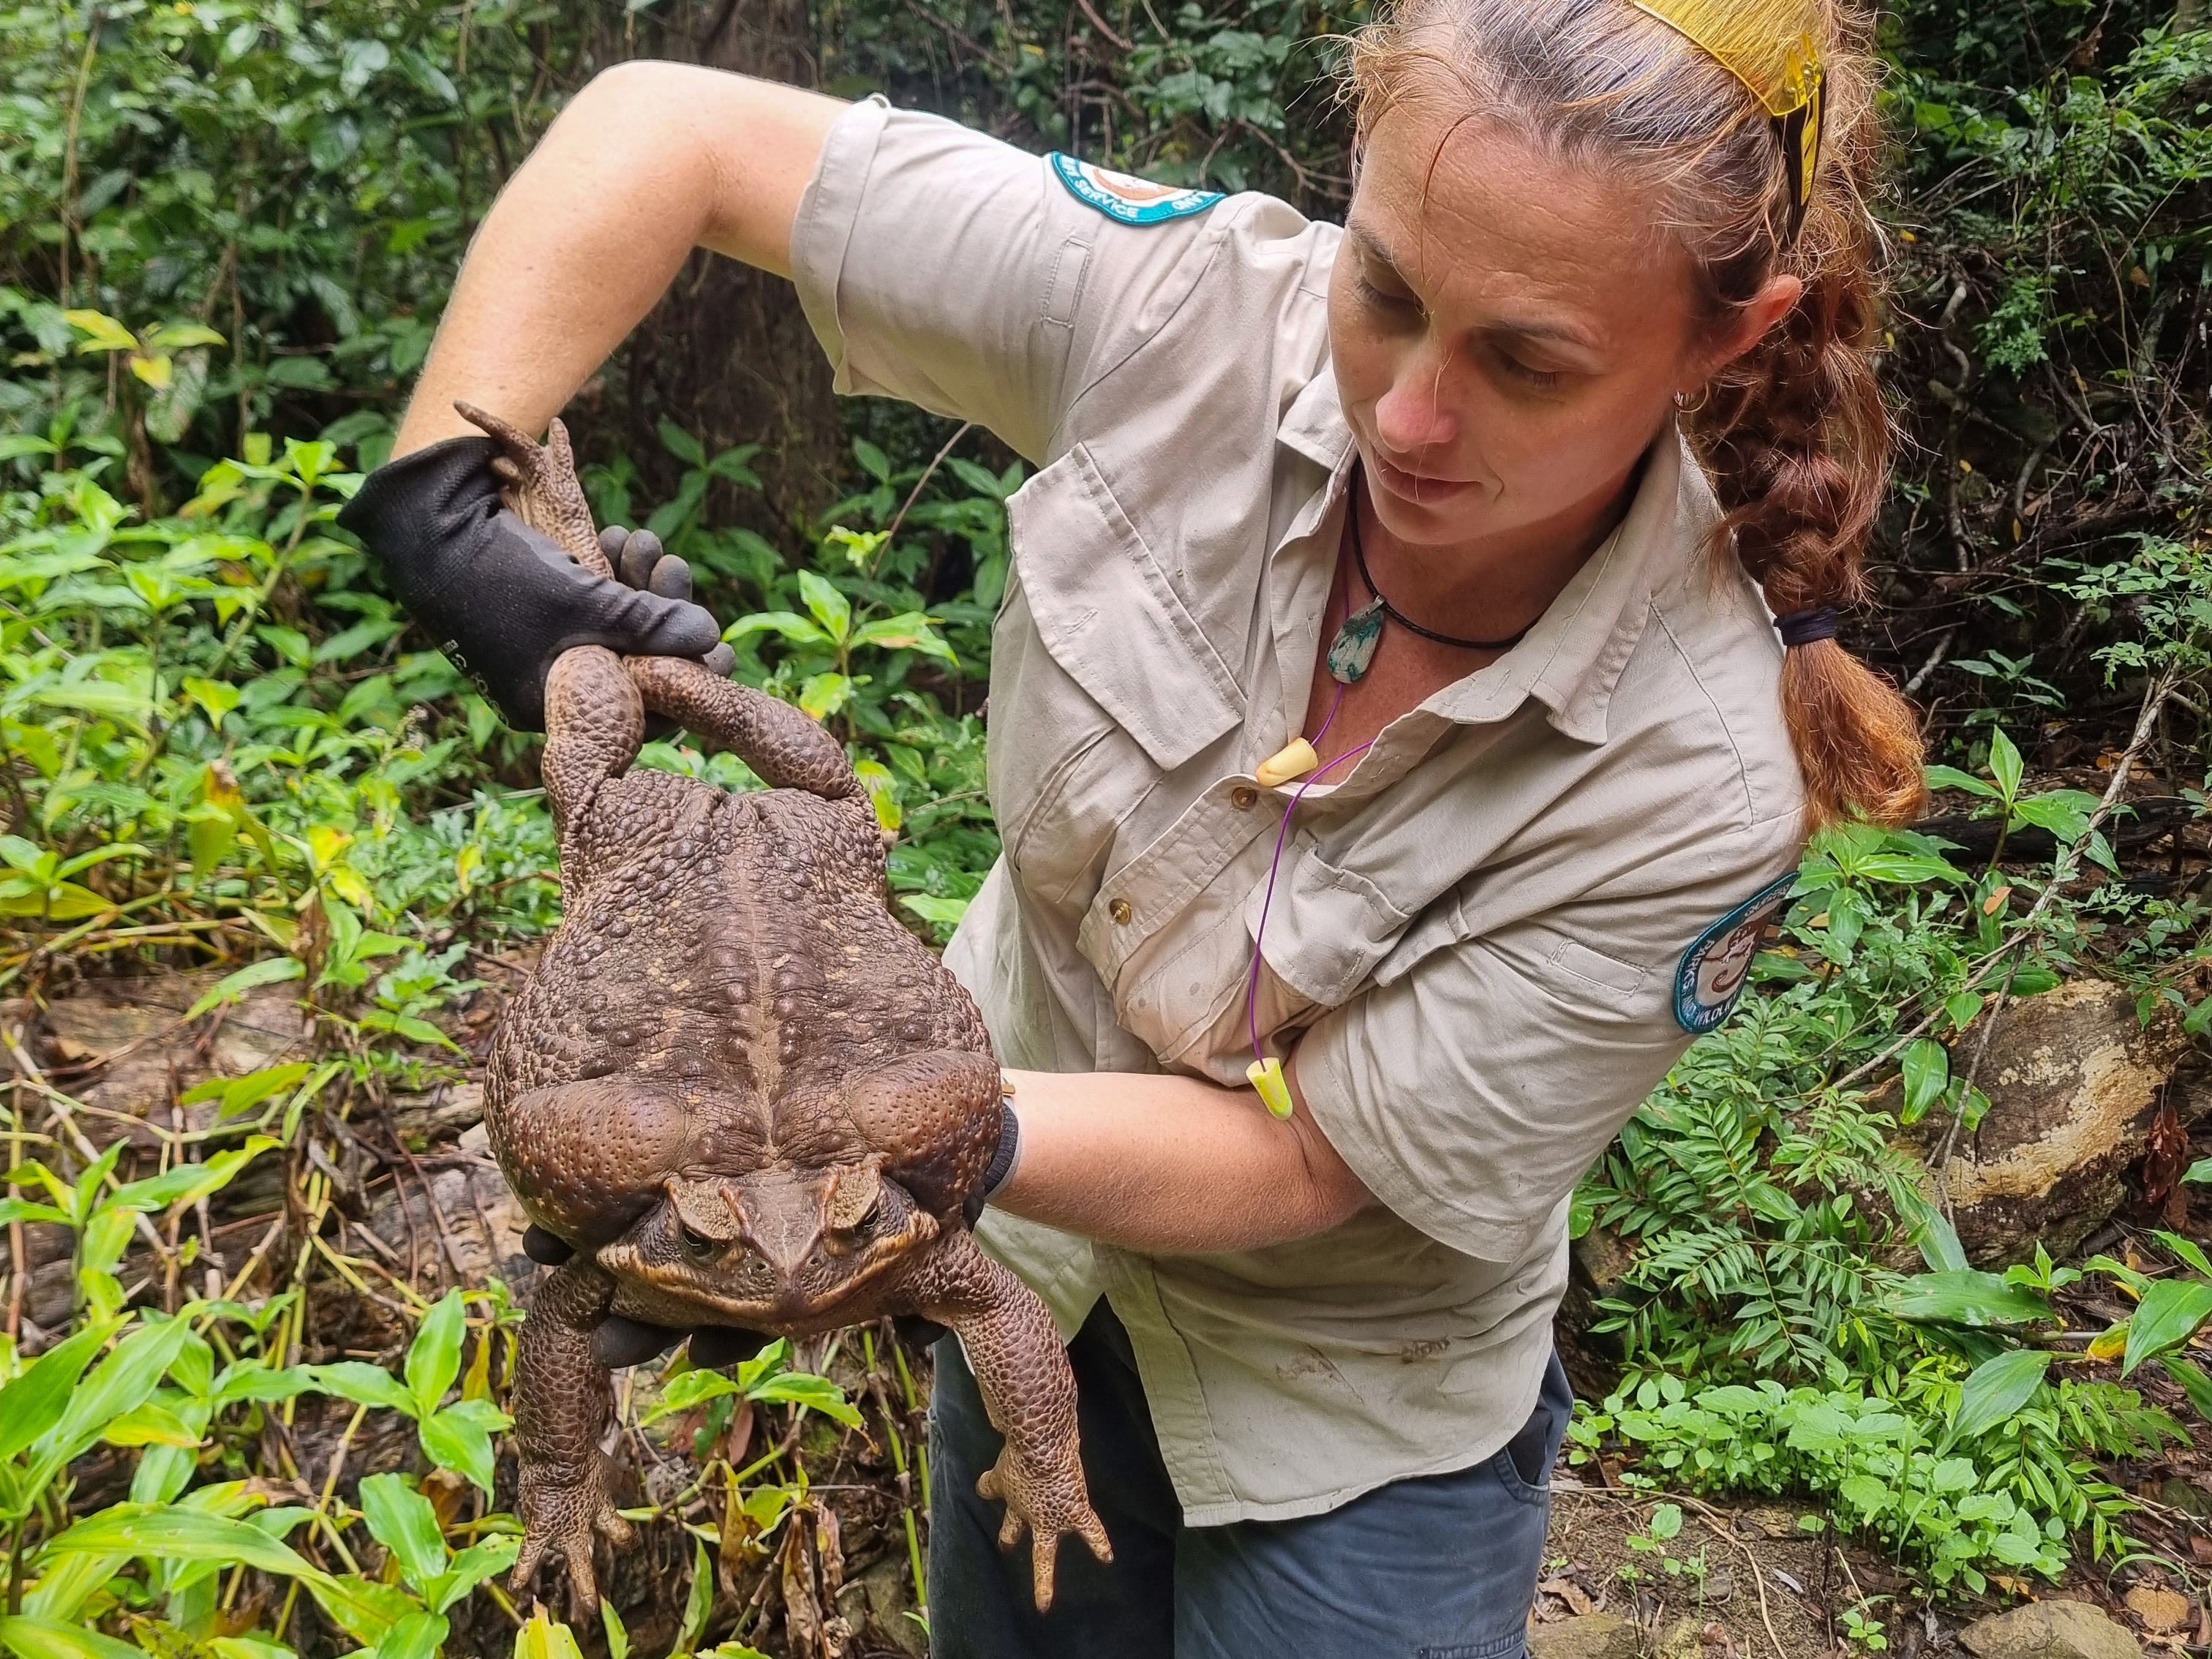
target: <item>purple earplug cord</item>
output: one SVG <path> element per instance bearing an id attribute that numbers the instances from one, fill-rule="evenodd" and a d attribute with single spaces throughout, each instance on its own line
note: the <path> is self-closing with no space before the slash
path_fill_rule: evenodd
<path id="1" fill-rule="evenodd" d="M 1261 948 L 1267 919 L 1279 868 L 1281 856 L 1295 810 L 1307 790 L 1328 772 L 1361 756 L 1374 745 L 1373 738 L 1313 770 L 1302 781 L 1285 807 L 1272 859 L 1266 896 L 1255 937 L 1253 959 L 1249 976 L 1247 1001 L 1248 1027 L 1255 1060 L 1266 1061 L 1257 1022 L 1256 997 L 1262 959 Z M 1313 742 L 1316 749 L 1331 726 L 1344 698 L 1346 685 L 1339 681 L 1332 706 Z"/>

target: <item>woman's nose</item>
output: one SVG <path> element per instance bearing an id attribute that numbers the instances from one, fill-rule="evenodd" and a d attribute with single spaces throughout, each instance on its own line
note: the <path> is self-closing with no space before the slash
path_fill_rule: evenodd
<path id="1" fill-rule="evenodd" d="M 1459 421 L 1448 399 L 1446 378 L 1434 355 L 1423 351 L 1408 359 L 1376 406 L 1376 435 L 1386 448 L 1403 457 L 1450 446 L 1457 435 Z"/>

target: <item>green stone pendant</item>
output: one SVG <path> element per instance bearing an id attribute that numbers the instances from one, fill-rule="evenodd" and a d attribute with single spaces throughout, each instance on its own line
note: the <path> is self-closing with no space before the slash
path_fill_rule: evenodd
<path id="1" fill-rule="evenodd" d="M 1347 617 L 1333 640 L 1326 659 L 1331 677 L 1345 685 L 1358 682 L 1369 671 L 1383 630 L 1385 617 L 1382 603 L 1377 599 Z"/>

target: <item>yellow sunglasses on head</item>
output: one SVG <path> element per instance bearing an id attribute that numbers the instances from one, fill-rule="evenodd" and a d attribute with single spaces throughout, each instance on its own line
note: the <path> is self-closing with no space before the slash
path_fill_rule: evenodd
<path id="1" fill-rule="evenodd" d="M 1803 0 L 1631 0 L 1631 3 L 1692 41 L 1732 73 L 1759 100 L 1772 118 L 1786 160 L 1791 210 L 1786 236 L 1796 238 L 1811 197 L 1817 168 L 1825 113 L 1825 74 L 1820 58 L 1817 8 Z"/>

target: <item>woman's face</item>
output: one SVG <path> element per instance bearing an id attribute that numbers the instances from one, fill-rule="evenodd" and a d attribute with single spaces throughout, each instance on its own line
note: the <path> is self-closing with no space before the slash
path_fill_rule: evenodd
<path id="1" fill-rule="evenodd" d="M 1330 289 L 1330 337 L 1340 392 L 1382 524 L 1404 543 L 1432 546 L 1580 531 L 1605 512 L 1665 417 L 1674 392 L 1699 386 L 1712 359 L 1692 328 L 1689 261 L 1672 240 L 1652 234 L 1650 207 L 1632 186 L 1548 158 L 1492 122 L 1458 119 L 1447 100 L 1412 98 L 1385 115 L 1370 133 Z"/>

